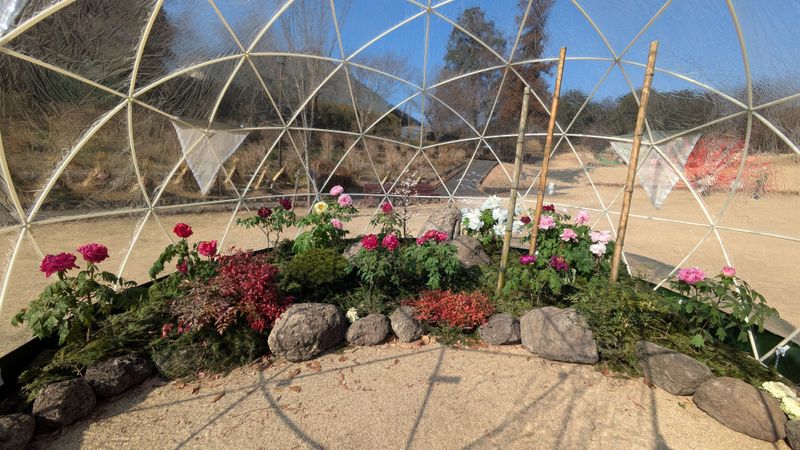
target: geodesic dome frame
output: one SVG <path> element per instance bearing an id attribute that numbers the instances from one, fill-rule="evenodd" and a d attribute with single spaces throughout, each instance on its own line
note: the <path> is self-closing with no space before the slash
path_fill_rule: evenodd
<path id="1" fill-rule="evenodd" d="M 124 218 L 130 237 L 116 259 L 122 276 L 148 257 L 135 252 L 148 239 L 172 240 L 166 215 L 187 214 L 186 209 L 224 206 L 230 211 L 209 236 L 234 243 L 234 220 L 254 204 L 287 195 L 320 197 L 355 159 L 351 172 L 367 178 L 352 195 L 364 199 L 392 199 L 404 176 L 425 170 L 432 188 L 417 198 L 469 203 L 489 195 L 490 189 L 476 189 L 471 170 L 482 161 L 490 161 L 501 193 L 511 179 L 501 147 L 515 136 L 502 121 L 514 87 L 529 86 L 543 115 L 552 87 L 548 71 L 561 45 L 569 47 L 563 92 L 578 86 L 588 94 L 564 101 L 573 107 L 558 120 L 553 155 L 568 158 L 573 170 L 564 180 L 579 178 L 581 186 L 551 200 L 560 207 L 589 209 L 595 217 L 595 225 L 615 230 L 622 189 L 611 166 L 583 160 L 604 143 L 630 141 L 609 128 L 597 129 L 586 119 L 625 109 L 623 101 L 597 113 L 594 97 L 624 97 L 636 104 L 647 42 L 654 37 L 663 42 L 653 87 L 665 93 L 662 108 L 683 100 L 697 100 L 705 109 L 690 120 L 649 114 L 645 150 L 660 156 L 679 178 L 682 189 L 669 195 L 686 203 L 670 211 L 634 204 L 633 245 L 625 248 L 641 257 L 659 259 L 661 249 L 675 252 L 656 278 L 660 285 L 682 265 L 743 265 L 745 248 L 759 247 L 790 261 L 800 248 L 800 236 L 787 209 L 799 204 L 792 182 L 798 178 L 799 135 L 786 113 L 800 108 L 798 74 L 784 43 L 797 34 L 781 16 L 800 18 L 798 7 L 754 6 L 733 0 L 695 4 L 675 1 L 615 2 L 612 7 L 585 1 L 396 1 L 390 2 L 305 0 L 260 2 L 213 0 L 133 2 L 115 14 L 99 7 L 105 25 L 64 30 L 59 17 L 79 20 L 83 1 L 14 2 L 13 21 L 0 39 L 0 56 L 7 67 L 25 65 L 24 77 L 49 73 L 51 78 L 29 78 L 42 91 L 56 91 L 40 114 L 60 119 L 28 129 L 18 125 L 37 111 L 36 105 L 15 104 L 28 96 L 20 78 L 5 84 L 0 125 L 0 173 L 3 177 L 7 263 L 0 300 L 0 311 L 5 318 L 7 299 L 42 283 L 20 281 L 36 259 L 77 238 L 50 239 L 52 232 L 75 223 L 74 235 L 89 221 Z M 222 124 L 253 136 L 247 163 L 219 159 L 221 194 L 210 197 L 173 188 L 184 174 L 186 157 Z M 694 133 L 707 133 L 710 159 L 720 139 L 738 148 L 736 152 L 723 151 L 717 159 L 734 159 L 732 178 L 709 197 L 703 184 L 662 151 L 665 144 Z M 799 280 L 790 267 L 780 278 L 770 278 L 754 269 L 741 271 L 797 326 L 800 314 L 789 297 Z M 297 166 L 294 191 L 258 191 L 263 178 L 279 174 L 281 155 L 273 170 L 268 168 L 284 149 Z M 75 121 L 60 118 L 83 106 L 68 93 L 73 83 L 92 91 L 92 107 Z M 177 123 L 202 132 L 194 143 L 180 149 L 166 123 Z M 64 148 L 52 148 L 34 132 L 56 125 L 67 129 Z M 531 30 L 540 30 L 548 42 L 534 59 L 524 56 L 531 43 L 523 37 Z M 719 70 L 711 48 L 690 53 L 687 48 L 703 40 L 731 55 Z M 466 61 L 455 68 L 448 52 L 453 41 L 468 49 Z M 778 151 L 753 146 L 755 132 L 769 134 Z M 531 207 L 536 173 L 526 180 L 521 203 Z M 546 133 L 534 121 L 527 134 L 534 148 Z M 768 164 L 771 171 L 767 181 L 748 181 L 749 174 Z M 98 189 L 122 199 L 86 203 Z M 483 6 L 485 15 L 466 21 L 467 10 Z M 800 332 L 783 323 L 784 344 Z M 683 30 L 681 22 L 708 24 L 708 29 Z M 162 139 L 170 150 L 159 156 L 152 141 Z M 648 246 L 658 240 L 680 242 L 669 249 Z M 24 162 L 40 156 L 51 164 L 45 168 Z M 763 204 L 774 205 L 776 217 L 763 216 Z M 55 32 L 67 33 L 62 44 L 52 45 Z M 123 54 L 108 55 L 96 50 L 106 45 Z M 348 111 L 319 113 L 323 104 Z M 339 139 L 325 155 L 324 139 Z M 772 78 L 770 63 L 785 66 Z M 405 64 L 381 56 L 399 53 Z M 449 150 L 462 161 L 445 163 Z M 753 345 L 755 355 L 765 361 L 775 349 L 761 355 Z M 90 52 L 98 61 L 78 59 Z M 61 199 L 75 208 L 59 209 Z M 489 87 L 472 95 L 464 90 Z M 70 32 L 87 39 L 66 39 Z M 749 201 L 760 196 L 757 209 Z M 488 171 L 478 183 L 489 182 Z M 502 46 L 496 36 L 508 36 Z"/>

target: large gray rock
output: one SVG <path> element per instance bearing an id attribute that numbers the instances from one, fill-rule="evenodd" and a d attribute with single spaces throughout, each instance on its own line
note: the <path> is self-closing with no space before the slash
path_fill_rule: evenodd
<path id="1" fill-rule="evenodd" d="M 390 331 L 390 323 L 387 317 L 382 314 L 370 314 L 357 320 L 348 328 L 346 335 L 347 342 L 354 345 L 366 346 L 367 345 L 377 345 L 385 341 Z"/>
<path id="2" fill-rule="evenodd" d="M 791 420 L 786 423 L 785 426 L 786 439 L 791 449 L 796 450 L 800 450 L 800 420 Z"/>
<path id="3" fill-rule="evenodd" d="M 493 345 L 502 345 L 515 344 L 520 342 L 520 324 L 518 320 L 510 314 L 502 313 L 491 315 L 486 323 L 479 327 L 479 334 L 481 338 L 485 343 Z"/>
<path id="4" fill-rule="evenodd" d="M 452 239 L 449 243 L 457 248 L 457 256 L 463 267 L 468 268 L 479 266 L 487 265 L 493 262 L 485 252 L 480 242 L 475 237 L 463 235 Z"/>
<path id="5" fill-rule="evenodd" d="M 524 315 L 520 320 L 520 332 L 522 344 L 527 350 L 548 359 L 567 362 L 591 364 L 597 363 L 599 359 L 596 343 L 591 331 L 583 318 L 572 308 L 562 309 L 550 306 L 533 310 Z"/>
<path id="6" fill-rule="evenodd" d="M 345 249 L 343 253 L 343 257 L 349 262 L 358 254 L 362 247 L 360 241 L 354 243 Z"/>
<path id="7" fill-rule="evenodd" d="M 32 411 L 37 423 L 37 430 L 47 431 L 63 427 L 71 424 L 88 416 L 96 406 L 96 398 L 92 389 L 84 379 L 74 379 L 48 385 L 39 393 L 34 402 Z"/>
<path id="8" fill-rule="evenodd" d="M 646 341 L 640 341 L 636 343 L 635 352 L 645 377 L 656 385 L 669 392 L 676 395 L 692 395 L 703 382 L 713 377 L 711 370 L 704 364 L 686 355 Z"/>
<path id="9" fill-rule="evenodd" d="M 20 450 L 25 448 L 30 440 L 33 436 L 35 428 L 35 421 L 33 417 L 25 414 L 11 414 L 13 415 L 0 416 L 0 450 Z"/>
<path id="10" fill-rule="evenodd" d="M 411 342 L 421 338 L 423 333 L 423 329 L 419 321 L 414 317 L 415 313 L 415 308 L 405 305 L 396 309 L 389 317 L 392 329 L 395 334 L 401 342 Z"/>
<path id="11" fill-rule="evenodd" d="M 756 438 L 771 442 L 775 442 L 784 438 L 786 417 L 780 408 L 779 403 L 767 393 L 759 390 L 744 381 L 729 377 L 711 378 L 699 386 L 692 398 L 695 404 L 702 410 L 729 428 Z"/>
<path id="12" fill-rule="evenodd" d="M 418 236 L 421 236 L 427 231 L 432 229 L 448 233 L 448 237 L 451 239 L 460 235 L 460 230 L 462 214 L 460 210 L 454 203 L 450 202 L 443 208 L 436 210 L 426 221 L 419 230 Z"/>
<path id="13" fill-rule="evenodd" d="M 125 355 L 100 362 L 88 368 L 84 378 L 98 397 L 110 397 L 119 394 L 140 383 L 153 373 L 154 365 L 149 359 L 136 355 Z"/>
<path id="14" fill-rule="evenodd" d="M 345 336 L 348 321 L 336 305 L 313 303 L 300 303 L 292 306 L 284 312 L 276 322 L 268 338 L 268 344 L 271 351 L 277 355 L 285 357 L 289 361 L 296 362 L 309 360 L 342 342 Z"/>

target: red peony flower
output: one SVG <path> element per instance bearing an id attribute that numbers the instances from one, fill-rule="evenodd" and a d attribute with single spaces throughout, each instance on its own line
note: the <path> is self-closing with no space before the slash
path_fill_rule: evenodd
<path id="1" fill-rule="evenodd" d="M 203 241 L 198 244 L 198 253 L 202 255 L 210 258 L 217 254 L 217 243 L 216 239 L 211 241 Z"/>
<path id="2" fill-rule="evenodd" d="M 448 234 L 444 232 L 438 231 L 435 236 L 435 240 L 438 242 L 444 242 L 448 240 L 449 238 Z"/>
<path id="3" fill-rule="evenodd" d="M 522 224 L 527 225 L 531 222 L 531 218 L 528 216 L 521 216 L 520 219 L 519 219 Z"/>
<path id="4" fill-rule="evenodd" d="M 283 198 L 278 201 L 278 202 L 283 209 L 288 210 L 286 211 L 291 210 L 293 206 L 292 203 L 291 199 L 287 198 Z"/>
<path id="5" fill-rule="evenodd" d="M 555 207 L 553 204 L 549 204 L 547 205 L 543 205 L 542 210 L 543 211 L 555 212 Z"/>
<path id="6" fill-rule="evenodd" d="M 184 223 L 177 223 L 173 229 L 173 232 L 179 237 L 184 239 L 190 237 L 193 233 L 192 228 L 188 225 Z"/>
<path id="7" fill-rule="evenodd" d="M 188 273 L 188 266 L 186 262 L 185 261 L 176 264 L 176 268 L 178 272 L 184 274 Z"/>
<path id="8" fill-rule="evenodd" d="M 382 212 L 385 214 L 389 214 L 393 212 L 393 208 L 392 204 L 387 201 L 387 202 L 382 203 L 381 208 Z"/>
<path id="9" fill-rule="evenodd" d="M 58 273 L 65 272 L 71 269 L 79 267 L 75 263 L 77 258 L 75 255 L 63 252 L 56 255 L 46 255 L 41 262 L 40 266 L 40 270 L 48 277 L 54 273 Z"/>
<path id="10" fill-rule="evenodd" d="M 370 234 L 365 236 L 361 239 L 361 243 L 362 247 L 368 251 L 375 250 L 378 246 L 378 237 L 374 234 Z"/>
<path id="11" fill-rule="evenodd" d="M 387 235 L 383 238 L 382 243 L 385 248 L 390 251 L 394 251 L 400 244 L 399 240 L 395 234 L 392 233 Z"/>
<path id="12" fill-rule="evenodd" d="M 268 207 L 262 207 L 258 209 L 257 214 L 259 217 L 264 218 L 269 218 L 272 214 L 272 209 Z"/>
<path id="13" fill-rule="evenodd" d="M 569 264 L 563 257 L 554 255 L 550 258 L 549 265 L 556 270 L 561 272 L 569 270 L 570 267 Z"/>
<path id="14" fill-rule="evenodd" d="M 78 247 L 77 250 L 83 257 L 85 261 L 96 264 L 101 262 L 109 257 L 108 251 L 107 247 L 101 244 L 97 243 L 89 243 Z"/>
<path id="15" fill-rule="evenodd" d="M 174 324 L 170 323 L 166 323 L 162 325 L 162 339 L 163 339 L 167 338 L 169 334 L 172 330 L 174 328 Z"/>

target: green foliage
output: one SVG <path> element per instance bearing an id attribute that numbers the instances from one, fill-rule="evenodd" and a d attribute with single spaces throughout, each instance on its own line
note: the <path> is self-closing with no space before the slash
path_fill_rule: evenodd
<path id="1" fill-rule="evenodd" d="M 149 270 L 149 275 L 153 280 L 164 270 L 166 264 L 177 258 L 177 262 L 176 266 L 180 272 L 190 279 L 195 279 L 206 280 L 212 277 L 216 273 L 217 265 L 212 257 L 205 259 L 200 256 L 197 251 L 199 243 L 194 243 L 190 251 L 187 239 L 181 239 L 175 244 L 171 244 L 167 245 Z"/>
<path id="2" fill-rule="evenodd" d="M 381 205 L 382 211 L 374 216 L 370 221 L 370 225 L 381 228 L 377 236 L 381 239 L 385 236 L 393 233 L 397 236 L 403 236 L 403 232 L 406 228 L 407 219 L 402 214 L 398 214 L 390 203 L 386 202 Z"/>
<path id="3" fill-rule="evenodd" d="M 258 227 L 262 229 L 266 235 L 267 243 L 267 247 L 273 243 L 271 239 L 274 233 L 275 238 L 274 241 L 278 242 L 280 238 L 280 234 L 286 229 L 292 226 L 298 221 L 295 212 L 282 206 L 277 206 L 273 209 L 267 208 L 260 208 L 255 216 L 237 219 L 237 224 L 243 226 L 247 229 Z"/>
<path id="4" fill-rule="evenodd" d="M 46 287 L 43 291 L 28 307 L 21 310 L 12 318 L 12 325 L 18 326 L 24 322 L 37 338 L 45 339 L 57 334 L 60 344 L 71 343 L 83 341 L 88 342 L 91 338 L 91 334 L 98 322 L 107 316 L 117 304 L 117 296 L 113 286 L 131 287 L 136 285 L 132 282 L 127 282 L 111 273 L 99 270 L 95 264 L 88 263 L 86 269 L 81 271 L 75 276 L 67 276 L 65 272 L 57 272 L 58 280 Z"/>
<path id="5" fill-rule="evenodd" d="M 337 250 L 330 248 L 313 248 L 295 256 L 291 261 L 286 264 L 283 270 L 283 286 L 286 291 L 301 301 L 329 301 L 337 295 L 346 289 L 346 282 L 349 277 L 348 262 Z"/>
<path id="6" fill-rule="evenodd" d="M 759 332 L 763 331 L 765 318 L 777 317 L 777 311 L 766 305 L 766 300 L 745 281 L 735 277 L 727 277 L 719 273 L 716 277 L 707 279 L 691 284 L 675 279 L 670 281 L 671 288 L 686 297 L 667 296 L 670 307 L 684 319 L 692 336 L 691 341 L 694 346 L 701 347 L 711 340 L 724 341 L 732 331 L 738 341 L 745 342 L 752 326 L 756 326 Z"/>
<path id="7" fill-rule="evenodd" d="M 344 312 L 354 308 L 360 318 L 373 313 L 386 314 L 395 308 L 399 304 L 395 298 L 388 295 L 381 289 L 370 289 L 366 287 L 359 287 L 351 291 L 339 295 L 336 298 L 337 303 Z"/>
<path id="8" fill-rule="evenodd" d="M 350 270 L 356 272 L 359 277 L 363 287 L 371 291 L 375 291 L 379 290 L 394 295 L 398 295 L 403 288 L 403 273 L 404 265 L 402 264 L 398 250 L 391 251 L 383 247 L 379 247 L 373 250 L 368 250 L 361 248 L 358 253 L 354 256 L 351 262 Z"/>
<path id="9" fill-rule="evenodd" d="M 515 252 L 510 252 L 508 265 L 506 271 L 506 281 L 502 290 L 496 299 L 498 310 L 518 316 L 535 307 L 554 305 L 558 304 L 565 286 L 572 283 L 572 274 L 559 272 L 547 265 L 538 269 L 534 269 L 519 262 L 519 254 Z M 487 291 L 492 292 L 497 284 L 498 269 L 493 265 L 484 274 L 484 283 Z M 573 290 L 568 286 L 568 293 Z"/>
<path id="10" fill-rule="evenodd" d="M 359 211 L 353 206 L 341 206 L 337 203 L 316 202 L 311 213 L 300 219 L 297 223 L 298 227 L 308 228 L 298 235 L 294 243 L 293 249 L 296 254 L 302 253 L 312 248 L 334 248 L 342 251 L 345 236 L 349 233 L 343 228 L 337 228 L 332 221 L 337 220 L 343 223 L 350 221 L 352 215 Z"/>
<path id="11" fill-rule="evenodd" d="M 400 248 L 400 264 L 404 271 L 402 283 L 406 283 L 406 289 L 414 289 L 418 291 L 424 288 L 433 289 L 446 289 L 452 287 L 457 279 L 461 268 L 457 255 L 457 249 L 449 244 L 436 242 L 430 240 L 421 245 L 410 245 Z"/>

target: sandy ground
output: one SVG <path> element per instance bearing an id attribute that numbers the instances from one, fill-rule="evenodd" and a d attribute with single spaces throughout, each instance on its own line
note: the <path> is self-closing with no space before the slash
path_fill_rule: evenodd
<path id="1" fill-rule="evenodd" d="M 376 348 L 346 349 L 307 363 L 293 364 L 278 362 L 266 368 L 254 365 L 218 379 L 207 379 L 187 384 L 150 381 L 113 401 L 101 405 L 92 417 L 40 441 L 35 448 L 149 448 L 153 449 L 188 448 L 330 448 L 399 449 L 500 448 L 735 449 L 788 448 L 783 442 L 773 445 L 727 429 L 693 405 L 690 397 L 678 397 L 645 385 L 641 379 L 626 379 L 607 376 L 592 367 L 547 361 L 527 353 L 521 347 L 454 349 L 434 344 L 424 346 L 387 344 Z"/>

